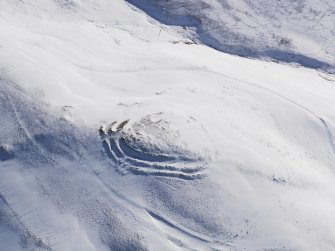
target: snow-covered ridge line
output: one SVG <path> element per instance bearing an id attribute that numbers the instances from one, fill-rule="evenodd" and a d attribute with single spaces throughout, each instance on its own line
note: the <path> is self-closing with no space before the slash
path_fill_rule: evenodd
<path id="1" fill-rule="evenodd" d="M 223 52 L 241 56 L 297 64 L 307 67 L 331 72 L 335 72 L 335 48 L 333 44 L 335 37 L 335 4 L 331 1 L 323 0 L 319 1 L 315 0 L 311 1 L 302 0 L 292 1 L 288 0 L 278 1 L 273 0 L 269 1 L 261 0 L 252 1 L 244 0 L 160 0 L 136 0 L 92 1 L 56 0 L 35 1 L 31 0 L 19 1 L 3 0 L 0 4 L 3 13 L 10 12 L 43 18 L 47 17 L 62 22 L 84 19 L 96 24 L 100 28 L 109 27 L 118 28 L 122 27 L 130 32 L 130 26 L 141 28 L 143 24 L 138 15 L 131 20 L 126 16 L 121 17 L 125 10 L 118 14 L 113 13 L 114 7 L 127 3 L 129 8 L 141 10 L 154 19 L 164 25 L 160 26 L 155 23 L 152 27 L 158 29 L 157 33 L 159 37 L 159 30 L 169 26 L 176 30 L 178 34 L 197 43 L 208 45 Z M 136 29 L 132 29 L 132 33 L 136 33 Z"/>
<path id="2" fill-rule="evenodd" d="M 185 34 L 196 42 L 205 44 L 224 52 L 241 56 L 272 60 L 289 63 L 296 63 L 306 67 L 335 72 L 335 50 L 333 44 L 335 38 L 334 27 L 335 5 L 332 1 L 307 1 L 303 0 L 293 1 L 288 0 L 282 1 L 267 1 L 259 0 L 255 1 L 239 0 L 168 0 L 125 0 L 142 10 L 155 19 L 167 25 L 187 27 Z"/>

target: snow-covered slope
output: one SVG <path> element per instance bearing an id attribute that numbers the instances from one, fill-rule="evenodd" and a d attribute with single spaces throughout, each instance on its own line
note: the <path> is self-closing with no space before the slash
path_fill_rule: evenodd
<path id="1" fill-rule="evenodd" d="M 184 0 L 126 0 L 143 10 L 156 19 L 168 24 L 179 25 L 191 28 L 194 32 L 188 35 L 195 41 L 209 45 L 222 51 L 243 56 L 272 59 L 287 62 L 297 63 L 308 67 L 334 71 L 335 61 L 335 49 L 334 45 L 335 37 L 335 24 L 334 20 L 335 12 L 335 1 L 323 0 L 313 1 L 299 0 Z"/>
<path id="2" fill-rule="evenodd" d="M 183 28 L 159 23 L 132 5 L 122 0 L 107 1 L 53 1 L 49 0 L 11 1 L 0 1 L 0 250 L 247 250 L 334 250 L 335 218 L 335 75 L 310 69 L 255 60 L 224 54 L 203 45 L 195 45 L 186 37 Z"/>

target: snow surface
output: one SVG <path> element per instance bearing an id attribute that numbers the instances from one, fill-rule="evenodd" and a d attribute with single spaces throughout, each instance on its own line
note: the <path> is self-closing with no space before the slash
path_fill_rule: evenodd
<path id="1" fill-rule="evenodd" d="M 222 51 L 243 56 L 297 63 L 308 67 L 321 69 L 334 72 L 335 68 L 335 49 L 334 45 L 335 37 L 335 5 L 334 1 L 324 0 L 249 0 L 126 0 L 147 12 L 151 16 L 167 24 L 184 26 L 189 37 L 198 42 L 204 43 Z"/>
<path id="2" fill-rule="evenodd" d="M 105 1 L 91 1 L 39 0 L 17 1 L 7 0 L 0 3 L 0 250 L 267 250 L 335 250 L 335 77 L 328 73 L 301 67 L 238 57 L 220 52 L 203 45 L 193 43 L 186 35 L 182 27 L 163 24 L 123 0 Z"/>

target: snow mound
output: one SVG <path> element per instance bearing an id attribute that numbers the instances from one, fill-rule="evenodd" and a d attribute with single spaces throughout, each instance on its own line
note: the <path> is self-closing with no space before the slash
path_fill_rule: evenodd
<path id="1" fill-rule="evenodd" d="M 197 140 L 202 140 L 206 145 L 206 133 L 204 129 L 196 123 L 194 118 L 189 118 L 184 124 L 184 128 L 174 129 L 171 128 L 177 117 L 172 115 L 168 116 L 162 113 L 146 115 L 137 122 L 132 123 L 127 120 L 120 123 L 115 122 L 100 131 L 103 139 L 103 147 L 107 156 L 111 159 L 116 167 L 120 170 L 124 171 L 128 170 L 135 174 L 161 176 L 184 179 L 186 180 L 197 179 L 204 177 L 204 171 L 208 164 L 205 156 L 201 156 L 203 152 L 196 153 L 190 151 L 187 147 L 189 144 L 181 140 L 187 136 L 186 131 L 191 132 L 194 137 L 198 137 Z"/>

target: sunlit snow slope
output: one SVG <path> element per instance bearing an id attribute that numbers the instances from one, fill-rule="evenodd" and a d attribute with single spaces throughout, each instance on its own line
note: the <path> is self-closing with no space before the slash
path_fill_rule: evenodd
<path id="1" fill-rule="evenodd" d="M 225 54 L 203 45 L 194 44 L 184 36 L 183 28 L 160 23 L 132 5 L 122 0 L 76 1 L 52 0 L 0 1 L 0 251 L 29 250 L 244 250 L 335 250 L 335 75 L 311 69 L 243 58 Z"/>

